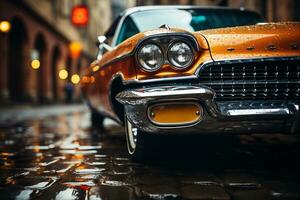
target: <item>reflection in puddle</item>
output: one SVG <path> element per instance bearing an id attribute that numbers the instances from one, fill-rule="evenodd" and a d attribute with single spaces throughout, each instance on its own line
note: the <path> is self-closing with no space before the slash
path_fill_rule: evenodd
<path id="1" fill-rule="evenodd" d="M 105 162 L 86 162 L 86 164 L 94 166 L 102 166 L 108 164 Z"/>
<path id="2" fill-rule="evenodd" d="M 33 190 L 29 190 L 25 189 L 27 190 L 23 190 L 16 196 L 16 200 L 25 200 L 30 199 L 30 197 L 33 192 Z"/>
<path id="3" fill-rule="evenodd" d="M 130 184 L 123 182 L 119 181 L 105 180 L 104 181 L 100 183 L 103 185 L 110 186 L 126 186 L 130 185 Z"/>
<path id="4" fill-rule="evenodd" d="M 33 146 L 29 146 L 25 147 L 25 149 L 32 150 L 48 150 L 53 148 L 56 147 L 52 144 L 53 145 L 43 146 L 37 146 L 39 145 Z"/>
<path id="5" fill-rule="evenodd" d="M 64 200 L 68 199 L 69 200 L 78 199 L 78 191 L 74 189 L 70 188 L 65 189 L 64 191 L 60 191 L 55 198 L 55 200 Z"/>
<path id="6" fill-rule="evenodd" d="M 299 168 L 295 161 L 300 153 L 299 137 L 293 136 L 284 136 L 279 134 L 275 137 L 248 136 L 213 137 L 205 136 L 198 139 L 176 138 L 168 141 L 162 140 L 157 143 L 162 147 L 149 163 L 134 163 L 127 156 L 124 135 L 111 135 L 89 130 L 85 125 L 89 120 L 89 113 L 76 113 L 69 115 L 63 115 L 45 120 L 37 120 L 26 123 L 26 127 L 17 131 L 15 127 L 0 129 L 0 199 L 88 199 L 111 200 L 166 199 L 228 199 L 232 198 L 237 199 L 271 199 L 275 198 L 290 199 L 300 199 L 300 189 Z M 185 149 L 179 148 L 186 144 Z M 265 198 L 261 198 L 262 192 Z"/>
<path id="7" fill-rule="evenodd" d="M 49 186 L 49 182 L 41 182 L 39 183 L 38 183 L 34 185 L 29 186 L 25 186 L 26 189 L 31 189 L 36 190 L 45 189 L 47 185 L 48 186 Z"/>
<path id="8" fill-rule="evenodd" d="M 101 169 L 99 168 L 95 169 L 76 169 L 75 172 L 77 174 L 98 174 L 104 171 L 106 169 L 102 168 Z"/>
<path id="9" fill-rule="evenodd" d="M 86 186 L 90 187 L 95 186 L 95 185 L 96 184 L 91 181 L 88 181 L 84 182 L 68 182 L 62 183 L 65 185 L 69 187 L 75 187 Z"/>
<path id="10" fill-rule="evenodd" d="M 96 154 L 97 152 L 98 151 L 94 150 L 80 151 L 76 150 L 63 150 L 59 151 L 63 154 L 67 154 L 80 155 L 85 155 Z"/>

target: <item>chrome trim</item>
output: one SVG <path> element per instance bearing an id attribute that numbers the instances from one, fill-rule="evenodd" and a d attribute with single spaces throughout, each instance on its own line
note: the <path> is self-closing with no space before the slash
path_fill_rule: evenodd
<path id="1" fill-rule="evenodd" d="M 204 99 L 202 100 L 212 99 L 215 95 L 213 91 L 205 87 L 194 86 L 190 86 L 186 85 L 188 86 L 170 86 L 152 87 L 148 87 L 129 90 L 126 90 L 118 94 L 116 97 L 119 102 L 124 104 L 141 105 L 148 105 L 148 103 L 159 100 L 170 99 L 177 99 L 175 98 L 184 99 Z"/>
<path id="2" fill-rule="evenodd" d="M 292 57 L 279 57 L 236 60 L 231 60 L 211 62 L 197 69 L 197 73 L 200 83 L 204 84 L 214 89 L 217 95 L 217 100 L 231 100 L 235 99 L 248 100 L 253 99 L 258 100 L 269 99 L 276 100 L 274 99 L 283 100 L 297 100 L 299 97 L 299 65 L 300 56 L 294 56 Z"/>
<path id="3" fill-rule="evenodd" d="M 291 129 L 290 129 L 291 131 L 290 132 L 294 134 L 300 132 L 300 107 L 298 103 L 298 105 L 294 104 L 291 107 L 291 109 L 294 115 L 294 117 L 290 119 L 291 125 Z"/>
<path id="4" fill-rule="evenodd" d="M 227 113 L 225 113 L 229 116 L 242 116 L 247 115 L 245 116 L 254 115 L 289 115 L 290 113 L 289 109 L 287 108 L 275 108 L 273 109 L 249 109 L 231 110 L 227 110 Z"/>
<path id="5" fill-rule="evenodd" d="M 243 58 L 229 59 L 215 60 L 207 61 L 200 65 L 196 70 L 194 74 L 197 78 L 200 71 L 202 68 L 211 66 L 212 65 L 231 64 L 247 62 L 255 62 L 274 61 L 283 61 L 296 60 L 300 60 L 300 56 L 290 56 L 288 57 L 259 57 L 247 58 Z"/>
<path id="6" fill-rule="evenodd" d="M 145 45 L 150 44 L 154 44 L 158 46 L 159 46 L 162 51 L 164 59 L 164 61 L 163 65 L 165 64 L 169 64 L 174 70 L 181 71 L 186 70 L 195 60 L 195 56 L 196 52 L 200 50 L 199 44 L 198 43 L 195 37 L 191 34 L 187 32 L 179 32 L 175 33 L 161 33 L 152 35 L 145 37 L 139 41 L 136 45 L 135 49 L 131 52 L 135 55 L 135 59 L 138 66 L 142 69 L 138 60 L 138 55 L 137 55 L 140 49 Z M 186 68 L 182 69 L 179 69 L 174 66 L 173 65 L 169 60 L 168 57 L 168 52 L 170 45 L 171 45 L 175 42 L 179 42 L 180 41 L 185 43 L 192 49 L 193 55 L 193 59 Z M 167 39 L 168 41 L 166 42 L 163 40 Z M 158 71 L 160 69 L 153 71 L 154 72 Z"/>
<path id="7" fill-rule="evenodd" d="M 166 24 L 161 25 L 159 28 L 163 28 L 167 30 L 170 30 L 170 27 Z"/>
<path id="8" fill-rule="evenodd" d="M 185 85 L 180 85 L 178 86 L 167 86 L 149 87 L 133 89 L 126 90 L 119 93 L 116 97 L 117 100 L 124 105 L 128 120 L 132 123 L 138 128 L 144 131 L 149 132 L 156 132 L 160 129 L 184 128 L 194 126 L 192 125 L 188 125 L 177 127 L 159 127 L 156 125 L 152 124 L 148 118 L 147 113 L 148 106 L 155 103 L 164 102 L 170 102 L 179 101 L 183 102 L 190 101 L 196 101 L 202 104 L 207 104 L 213 111 L 210 112 L 216 113 L 217 106 L 211 102 L 214 96 L 214 92 L 208 88 L 199 86 Z"/>
<path id="9" fill-rule="evenodd" d="M 246 83 L 249 84 L 265 84 L 267 82 L 269 84 L 273 84 L 277 83 L 284 84 L 292 83 L 295 84 L 300 83 L 300 79 L 299 81 L 294 80 L 296 81 L 283 81 L 269 80 L 265 81 L 263 80 L 247 81 L 235 80 L 237 81 L 226 80 L 221 83 L 219 82 L 221 81 L 214 81 L 207 83 L 205 81 L 205 84 L 210 86 L 213 85 L 241 85 Z M 204 82 L 203 83 L 204 85 Z"/>
<path id="10" fill-rule="evenodd" d="M 119 102 L 123 104 L 129 121 L 142 131 L 163 134 L 173 133 L 177 134 L 190 132 L 191 133 L 217 133 L 222 132 L 237 133 L 244 132 L 242 133 L 273 132 L 279 131 L 286 132 L 295 132 L 300 131 L 298 124 L 300 122 L 300 118 L 294 117 L 299 115 L 299 108 L 300 102 L 267 101 L 251 101 L 217 102 L 214 100 L 215 94 L 213 90 L 200 84 L 194 85 L 182 85 L 160 86 L 152 86 L 134 89 L 129 89 L 121 92 L 115 97 Z M 153 104 L 161 102 L 175 102 L 173 101 L 190 102 L 197 102 L 203 106 L 204 112 L 202 121 L 198 123 L 186 126 L 164 127 L 151 123 L 148 117 L 148 107 Z"/>
<path id="11" fill-rule="evenodd" d="M 191 75 L 192 76 L 188 76 L 172 77 L 165 77 L 149 79 L 142 80 L 144 79 L 138 79 L 126 81 L 124 81 L 124 84 L 129 85 L 129 84 L 140 83 L 161 83 L 171 81 L 188 80 L 196 80 L 198 79 L 197 76 Z"/>

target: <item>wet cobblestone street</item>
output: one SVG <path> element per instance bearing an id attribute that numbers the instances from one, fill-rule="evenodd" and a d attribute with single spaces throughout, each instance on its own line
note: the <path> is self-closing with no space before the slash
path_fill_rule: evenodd
<path id="1" fill-rule="evenodd" d="M 90 127 L 88 110 L 82 108 L 80 112 L 75 109 L 57 115 L 21 118 L 17 122 L 12 115 L 0 121 L 0 199 L 97 199 L 101 200 L 152 199 L 213 199 L 217 200 L 238 199 L 300 199 L 300 177 L 299 168 L 300 136 L 278 134 L 272 135 L 255 135 L 227 136 L 219 135 L 162 137 L 154 145 L 153 159 L 144 163 L 134 163 L 127 157 L 123 128 L 116 125 L 110 121 L 106 121 L 106 131 L 99 131 Z M 54 110 L 50 106 L 48 110 Z M 48 112 L 46 108 L 43 112 Z"/>

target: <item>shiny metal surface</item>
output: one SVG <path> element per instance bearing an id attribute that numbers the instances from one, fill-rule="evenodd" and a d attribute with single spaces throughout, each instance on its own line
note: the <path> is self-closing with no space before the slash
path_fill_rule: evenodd
<path id="1" fill-rule="evenodd" d="M 227 115 L 232 116 L 252 115 L 286 115 L 290 114 L 289 109 L 287 108 L 277 108 L 273 109 L 249 109 L 233 110 L 229 110 L 227 111 Z"/>
<path id="2" fill-rule="evenodd" d="M 137 65 L 138 66 L 143 70 L 147 72 L 153 72 L 158 71 L 161 67 L 155 70 L 151 71 L 149 71 L 145 70 L 139 61 L 139 56 L 137 52 L 139 52 L 141 48 L 148 44 L 153 44 L 158 46 L 162 52 L 164 59 L 163 65 L 170 65 L 176 70 L 180 71 L 184 70 L 190 66 L 194 61 L 196 53 L 200 48 L 195 37 L 191 34 L 187 33 L 179 33 L 175 34 L 167 34 L 169 35 L 164 34 L 160 34 L 154 35 L 150 37 L 149 36 L 144 38 L 137 46 L 134 52 L 135 52 L 135 58 Z M 181 69 L 178 68 L 171 63 L 168 54 L 169 49 L 171 45 L 175 43 L 176 42 L 181 42 L 185 43 L 191 48 L 193 55 L 193 59 L 189 62 L 185 68 Z"/>
<path id="3" fill-rule="evenodd" d="M 220 112 L 224 115 L 229 116 L 252 116 L 250 115 L 257 116 L 261 115 L 270 116 L 282 116 L 293 115 L 293 109 L 296 108 L 300 102 L 298 102 L 298 104 L 289 102 L 273 101 L 225 101 L 223 102 L 218 102 L 216 103 L 218 107 Z"/>
<path id="4" fill-rule="evenodd" d="M 299 100 L 300 86 L 300 72 L 299 57 L 282 57 L 280 58 L 271 58 L 238 60 L 218 61 L 207 64 L 199 68 L 198 75 L 200 82 L 212 88 L 216 93 L 216 100 L 268 100 L 266 99 L 274 100 Z"/>
<path id="5" fill-rule="evenodd" d="M 128 115 L 128 118 L 130 122 L 143 131 L 162 134 L 174 133 L 178 134 L 183 133 L 191 133 L 195 132 L 200 133 L 218 133 L 222 132 L 235 133 L 245 133 L 274 132 L 280 131 L 291 132 L 292 126 L 285 120 L 290 120 L 296 124 L 295 120 L 299 120 L 294 117 L 299 110 L 299 106 L 300 102 L 287 102 L 283 103 L 279 101 L 249 101 L 241 102 L 237 101 L 229 102 L 217 102 L 214 100 L 215 94 L 213 90 L 202 85 L 175 85 L 171 86 L 164 86 L 148 87 L 126 90 L 118 94 L 116 99 L 125 106 L 125 111 Z M 203 119 L 200 123 L 193 125 L 166 127 L 156 125 L 150 122 L 149 118 L 147 115 L 147 109 L 149 105 L 160 102 L 173 102 L 178 101 L 184 102 L 189 101 L 195 101 L 200 103 L 205 109 Z"/>
<path id="6" fill-rule="evenodd" d="M 147 110 L 149 105 L 160 102 L 166 102 L 183 101 L 181 102 L 190 101 L 199 101 L 203 103 L 211 105 L 209 108 L 216 109 L 216 105 L 212 105 L 209 101 L 213 99 L 214 93 L 213 91 L 205 87 L 193 86 L 166 86 L 142 88 L 122 91 L 116 97 L 117 100 L 125 106 L 125 111 L 127 115 L 128 120 L 132 123 L 138 128 L 147 132 L 156 132 L 160 129 L 173 129 L 179 127 L 159 127 L 151 123 L 147 115 Z M 179 128 L 189 127 L 193 125 L 184 125 Z"/>
<path id="7" fill-rule="evenodd" d="M 99 42 L 98 47 L 97 60 L 100 60 L 103 56 L 106 51 L 111 51 L 112 49 L 112 47 L 105 43 L 107 39 L 106 36 L 102 35 L 100 36 L 98 36 L 98 44 Z"/>

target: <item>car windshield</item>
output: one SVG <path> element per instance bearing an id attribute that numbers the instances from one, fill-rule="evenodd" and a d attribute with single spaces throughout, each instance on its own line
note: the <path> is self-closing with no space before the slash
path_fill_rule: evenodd
<path id="1" fill-rule="evenodd" d="M 225 9 L 160 9 L 158 10 L 148 10 L 134 13 L 127 17 L 124 22 L 117 39 L 116 43 L 118 44 L 130 37 L 140 32 L 155 29 L 164 24 L 166 24 L 172 28 L 179 28 L 184 29 L 188 31 L 198 31 L 208 29 L 246 25 L 250 25 L 265 21 L 256 13 L 249 11 L 245 11 Z"/>

